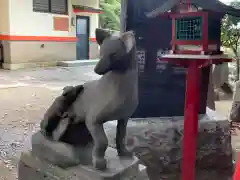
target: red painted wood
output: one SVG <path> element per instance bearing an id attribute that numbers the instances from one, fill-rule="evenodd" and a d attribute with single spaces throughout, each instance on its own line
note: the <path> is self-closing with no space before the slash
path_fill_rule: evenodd
<path id="1" fill-rule="evenodd" d="M 235 171 L 233 176 L 233 180 L 240 180 L 240 153 L 238 153 L 238 157 L 235 168 Z"/>
<path id="2" fill-rule="evenodd" d="M 203 51 L 205 52 L 208 51 L 208 43 L 209 45 L 208 38 L 208 14 L 206 11 L 204 14 L 203 12 L 202 19 L 202 35 L 203 45 L 202 43 L 203 47 Z"/>
<path id="3" fill-rule="evenodd" d="M 202 40 L 180 40 L 172 39 L 171 44 L 187 45 L 189 44 L 192 45 L 201 45 L 202 44 Z M 174 23 L 175 25 L 175 20 Z M 175 34 L 175 29 L 174 32 Z"/>
<path id="4" fill-rule="evenodd" d="M 176 27 L 175 22 L 175 18 L 173 18 L 172 21 L 172 41 L 176 39 L 175 32 L 175 27 L 176 29 L 175 25 Z M 176 49 L 176 44 L 174 42 L 170 45 L 172 45 L 172 51 L 174 52 Z"/>
<path id="5" fill-rule="evenodd" d="M 185 97 L 184 130 L 183 142 L 182 155 L 183 155 L 181 167 L 182 172 L 181 173 L 181 180 L 195 180 L 195 173 L 196 153 L 196 149 L 198 130 L 198 115 L 200 100 L 200 83 L 201 79 L 200 76 L 201 70 L 200 72 L 201 67 L 208 66 L 214 63 L 227 62 L 231 61 L 231 59 L 224 58 L 216 59 L 192 59 L 170 58 L 164 58 L 164 57 L 160 60 L 168 61 L 177 65 L 187 67 L 186 90 Z M 239 163 L 239 172 L 240 170 L 240 161 Z M 232 179 L 235 180 L 240 180 L 240 179 Z M 240 176 L 240 171 L 238 175 Z"/>
<path id="6" fill-rule="evenodd" d="M 177 50 L 176 49 L 175 54 L 181 54 L 194 55 L 201 55 L 201 50 L 197 51 L 196 49 L 196 51 L 190 50 Z"/>
<path id="7" fill-rule="evenodd" d="M 181 164 L 181 180 L 194 180 L 195 178 L 196 149 L 198 130 L 198 114 L 200 102 L 200 84 L 201 78 L 200 76 L 202 67 L 210 65 L 214 63 L 228 62 L 232 60 L 225 57 L 213 60 L 210 56 L 209 59 L 202 59 L 197 57 L 190 59 L 185 59 L 175 56 L 177 57 L 163 57 L 162 60 L 164 61 L 168 61 L 177 65 L 187 67 L 186 86 L 185 98 L 184 127 L 184 131 L 182 151 L 182 156 L 183 156 Z M 202 45 L 205 52 L 208 52 L 208 45 L 217 43 L 208 41 L 208 11 L 199 11 L 197 12 L 180 13 L 176 14 L 172 13 L 169 14 L 172 19 L 172 39 L 171 44 L 173 53 L 176 54 L 180 53 L 183 54 L 196 54 L 200 51 L 190 51 L 192 50 L 182 51 L 176 50 L 176 45 Z M 202 26 L 203 30 L 202 39 L 199 41 L 180 41 L 176 40 L 175 33 L 175 22 L 177 18 L 192 17 L 195 16 L 200 16 L 203 18 L 203 22 Z M 191 0 L 185 0 L 189 8 Z M 233 179 L 236 180 L 240 180 L 240 179 Z"/>
<path id="8" fill-rule="evenodd" d="M 202 45 L 203 43 L 203 41 L 201 40 L 178 40 L 174 39 L 169 43 L 173 44 L 186 45 L 190 45 L 188 44 L 193 45 Z M 207 41 L 209 45 L 212 44 L 216 44 L 220 42 L 216 41 L 209 40 Z"/>
<path id="9" fill-rule="evenodd" d="M 182 150 L 183 154 L 182 165 L 182 169 L 181 180 L 194 180 L 195 178 L 195 172 L 196 150 L 196 145 L 198 129 L 198 112 L 199 108 L 200 92 L 200 69 L 198 66 L 198 62 L 196 61 L 192 61 L 189 65 L 187 72 L 186 92 L 185 107 L 184 133 L 183 140 L 183 148 Z"/>
<path id="10" fill-rule="evenodd" d="M 196 11 L 198 12 L 193 12 L 181 13 L 177 14 L 175 13 L 171 13 L 171 17 L 174 18 L 178 18 L 189 17 L 202 16 L 202 14 L 205 12 L 203 11 Z"/>
<path id="11" fill-rule="evenodd" d="M 191 0 L 186 0 L 187 5 L 189 10 L 190 10 L 191 6 Z"/>
<path id="12" fill-rule="evenodd" d="M 196 51 L 192 50 L 176 50 L 174 54 L 178 54 L 181 55 L 179 54 L 194 55 L 202 55 L 202 50 L 194 50 Z M 210 54 L 208 55 L 213 55 L 213 52 L 215 52 L 215 51 L 204 51 L 204 52 L 205 55 Z M 218 53 L 216 54 L 220 54 L 220 52 L 216 51 L 217 52 L 215 54 Z"/>
<path id="13" fill-rule="evenodd" d="M 197 61 L 199 66 L 199 67 L 207 63 L 209 65 L 213 64 L 217 64 L 225 62 L 232 62 L 232 59 L 230 58 L 213 59 L 209 58 L 210 59 L 203 59 L 199 58 L 191 59 L 186 59 L 174 57 L 174 58 L 165 57 L 161 57 L 161 60 L 164 61 L 169 61 L 170 63 L 182 65 L 186 66 L 187 64 L 187 66 L 194 61 Z"/>
<path id="14" fill-rule="evenodd" d="M 171 14 L 172 22 L 172 39 L 171 44 L 173 52 L 175 53 L 177 48 L 177 45 L 200 45 L 203 47 L 202 50 L 197 53 L 197 51 L 193 52 L 193 54 L 199 54 L 203 51 L 204 52 L 216 52 L 208 50 L 208 45 L 211 44 L 220 44 L 219 41 L 221 40 L 212 41 L 208 39 L 208 20 L 210 12 L 206 11 L 198 11 L 196 12 L 191 12 L 176 14 Z M 202 22 L 202 30 L 203 28 L 202 35 L 202 39 L 200 40 L 177 40 L 175 36 L 174 38 L 175 32 L 175 23 L 176 19 L 181 18 L 188 17 L 192 17 L 194 16 L 201 16 L 203 21 Z M 188 54 L 190 54 L 187 52 L 185 53 L 184 51 L 181 53 Z M 220 50 L 220 45 L 219 48 Z M 178 52 L 177 54 L 179 54 Z"/>
<path id="15" fill-rule="evenodd" d="M 180 14 L 176 14 L 176 12 L 166 12 L 159 14 L 159 17 L 170 17 L 170 18 L 174 17 L 178 18 L 190 16 L 192 17 L 202 15 L 203 12 L 208 12 L 208 14 L 215 15 L 217 12 L 209 10 L 205 11 L 207 10 L 200 10 L 202 11 L 194 12 L 188 12 L 184 14 L 185 13 Z"/>
<path id="16" fill-rule="evenodd" d="M 85 13 L 83 12 L 88 13 L 92 13 L 95 14 L 93 13 L 99 14 L 103 14 L 103 11 L 97 10 L 90 10 L 84 9 L 86 10 L 82 9 L 73 8 L 73 12 L 76 13 L 81 13 L 81 12 Z"/>

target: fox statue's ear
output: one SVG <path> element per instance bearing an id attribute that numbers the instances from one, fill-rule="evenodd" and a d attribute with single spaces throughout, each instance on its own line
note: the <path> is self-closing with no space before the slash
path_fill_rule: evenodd
<path id="1" fill-rule="evenodd" d="M 99 45 L 101 45 L 102 44 L 105 38 L 110 37 L 110 33 L 108 31 L 101 29 L 97 29 L 95 30 L 96 40 Z"/>
<path id="2" fill-rule="evenodd" d="M 135 37 L 133 32 L 131 31 L 130 31 L 123 33 L 120 37 L 121 41 L 125 43 L 124 44 L 126 48 L 126 53 L 129 53 L 131 51 L 135 44 Z"/>

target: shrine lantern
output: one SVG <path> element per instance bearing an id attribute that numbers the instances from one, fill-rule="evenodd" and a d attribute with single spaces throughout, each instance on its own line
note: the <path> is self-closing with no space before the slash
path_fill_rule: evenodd
<path id="1" fill-rule="evenodd" d="M 172 19 L 172 39 L 171 43 L 172 49 L 171 54 L 184 54 L 199 55 L 197 54 L 207 55 L 222 54 L 221 49 L 221 21 L 224 15 L 228 14 L 236 16 L 240 16 L 239 11 L 216 0 L 167 0 L 163 5 L 151 12 L 147 13 L 147 17 L 152 18 L 150 17 L 162 16 L 166 15 Z"/>
<path id="2" fill-rule="evenodd" d="M 179 8 L 180 8 L 179 13 L 175 13 L 170 15 L 172 19 L 172 43 L 171 41 L 172 49 L 172 53 L 177 54 L 202 54 L 206 55 L 215 54 L 221 54 L 220 48 L 221 44 L 221 20 L 222 16 L 218 13 L 210 11 L 204 10 L 198 10 L 194 5 L 190 5 L 189 10 L 186 4 L 181 4 Z"/>
<path id="3" fill-rule="evenodd" d="M 187 68 L 186 79 L 185 105 L 184 116 L 184 131 L 182 155 L 181 180 L 195 180 L 196 145 L 198 130 L 198 114 L 200 98 L 200 83 L 201 73 L 200 69 L 205 66 L 211 66 L 211 65 L 225 62 L 229 62 L 232 60 L 228 56 L 223 54 L 220 50 L 221 42 L 221 19 L 226 14 L 240 16 L 240 10 L 235 9 L 222 3 L 217 0 L 189 0 L 185 1 L 173 0 L 168 0 L 161 6 L 155 10 L 147 14 L 148 17 L 154 17 L 166 15 L 172 19 L 172 32 L 171 49 L 170 53 L 162 56 L 161 60 L 170 62 Z"/>

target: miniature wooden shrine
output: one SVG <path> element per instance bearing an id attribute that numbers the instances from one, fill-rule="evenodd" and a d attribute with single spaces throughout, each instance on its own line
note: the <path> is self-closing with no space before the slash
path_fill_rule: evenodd
<path id="1" fill-rule="evenodd" d="M 230 62 L 232 59 L 225 55 L 220 51 L 221 41 L 221 20 L 226 13 L 233 15 L 240 15 L 240 11 L 225 5 L 216 0 L 214 7 L 206 6 L 206 1 L 198 0 L 187 1 L 187 2 L 176 0 L 169 0 L 160 7 L 153 11 L 147 14 L 148 18 L 166 15 L 172 19 L 172 32 L 171 49 L 170 53 L 162 56 L 162 60 L 170 62 L 187 68 L 186 81 L 184 124 L 184 134 L 182 154 L 183 157 L 181 171 L 182 169 L 181 180 L 195 180 L 196 145 L 198 130 L 198 116 L 200 97 L 200 87 L 201 69 L 202 67 L 225 62 Z M 215 6 L 219 6 L 217 11 Z"/>
<path id="2" fill-rule="evenodd" d="M 221 54 L 220 48 L 221 44 L 220 40 L 221 34 L 221 16 L 217 13 L 206 11 L 198 11 L 194 6 L 190 6 L 190 13 L 182 12 L 181 10 L 179 14 L 171 14 L 172 22 L 172 40 L 171 44 L 172 46 L 172 50 L 174 54 L 202 54 L 206 55 L 213 54 Z"/>

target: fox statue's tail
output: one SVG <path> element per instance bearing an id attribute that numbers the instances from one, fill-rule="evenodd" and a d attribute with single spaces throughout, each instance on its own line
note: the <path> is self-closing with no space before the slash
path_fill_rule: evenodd
<path id="1" fill-rule="evenodd" d="M 68 111 L 79 95 L 83 92 L 84 88 L 83 85 L 79 85 L 74 87 L 70 86 L 68 88 L 68 86 L 63 89 L 63 94 L 60 96 L 64 97 L 61 99 L 64 99 L 64 102 L 59 102 L 59 104 L 48 119 L 45 127 L 41 127 L 41 128 L 45 133 L 48 136 L 52 136 L 54 131 L 56 130 L 59 125 L 60 121 L 64 119 L 65 119 L 66 122 L 66 119 L 71 118 L 69 117 L 68 116 Z M 59 110 L 60 108 L 61 110 L 61 111 Z M 70 121 L 70 119 L 69 119 L 69 123 Z M 42 129 L 43 128 L 45 129 Z"/>

